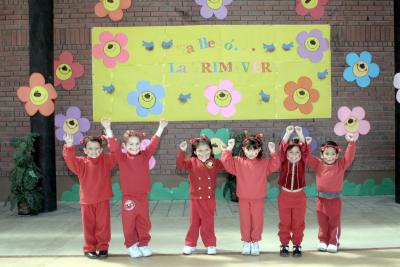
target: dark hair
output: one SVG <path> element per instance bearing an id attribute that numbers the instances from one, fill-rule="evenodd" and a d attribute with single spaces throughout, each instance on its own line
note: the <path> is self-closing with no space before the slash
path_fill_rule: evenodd
<path id="1" fill-rule="evenodd" d="M 323 154 L 323 150 L 325 146 L 331 147 L 335 148 L 336 153 L 338 154 L 339 152 L 339 147 L 337 143 L 333 141 L 325 141 L 327 142 L 321 145 L 321 151 L 320 149 L 321 154 Z"/>
<path id="2" fill-rule="evenodd" d="M 249 137 L 251 138 L 246 138 L 242 143 L 242 148 L 239 152 L 239 156 L 244 157 L 245 157 L 245 152 L 244 154 L 243 148 L 245 148 L 249 150 L 252 149 L 257 150 L 255 149 L 260 149 L 259 154 L 258 152 L 257 158 L 261 158 L 263 155 L 263 146 L 262 142 L 259 138 Z"/>
<path id="3" fill-rule="evenodd" d="M 214 158 L 213 149 L 211 142 L 209 138 L 206 138 L 202 137 L 204 138 L 199 138 L 192 142 L 192 153 L 191 157 L 197 157 L 196 153 L 195 155 L 195 150 L 201 145 L 208 145 L 211 150 L 210 158 Z"/>
<path id="4" fill-rule="evenodd" d="M 286 152 L 291 150 L 294 147 L 299 147 L 300 150 L 300 141 L 298 137 L 294 137 L 289 143 L 287 147 Z"/>
<path id="5" fill-rule="evenodd" d="M 93 136 L 87 135 L 86 137 L 85 135 L 81 141 L 81 144 L 86 148 L 88 142 L 95 142 L 99 143 L 100 147 L 102 147 L 103 143 L 105 140 L 103 136 Z"/>

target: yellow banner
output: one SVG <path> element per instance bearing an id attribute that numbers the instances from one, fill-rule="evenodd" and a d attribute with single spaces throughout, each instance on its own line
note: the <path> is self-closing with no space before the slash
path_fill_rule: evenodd
<path id="1" fill-rule="evenodd" d="M 132 121 L 158 121 L 161 117 L 173 121 L 202 120 L 248 120 L 273 119 L 331 118 L 331 74 L 330 25 L 262 25 L 240 26 L 207 25 L 202 26 L 119 27 L 103 28 L 92 28 L 93 115 L 93 120 L 98 121 L 103 117 L 108 117 L 115 121 L 123 122 Z"/>

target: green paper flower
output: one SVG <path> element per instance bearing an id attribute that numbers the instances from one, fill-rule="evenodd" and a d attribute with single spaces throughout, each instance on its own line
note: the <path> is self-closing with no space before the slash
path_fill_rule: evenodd
<path id="1" fill-rule="evenodd" d="M 113 202 L 117 202 L 122 200 L 122 194 L 119 183 L 113 183 L 112 185 L 112 189 L 114 197 L 112 200 Z"/>
<path id="2" fill-rule="evenodd" d="M 210 129 L 209 128 L 201 130 L 200 135 L 200 136 L 204 134 L 205 135 L 209 138 L 211 142 L 213 147 L 213 151 L 215 158 L 219 158 L 221 157 L 222 149 L 222 144 L 227 144 L 228 141 L 230 137 L 230 134 L 229 129 L 225 128 L 221 128 L 216 131 L 216 133 Z"/>
<path id="3" fill-rule="evenodd" d="M 152 186 L 151 191 L 149 194 L 149 199 L 152 200 L 171 200 L 173 199 L 171 190 L 168 188 L 164 187 L 164 184 L 161 182 L 155 182 Z"/>
<path id="4" fill-rule="evenodd" d="M 189 185 L 187 181 L 185 181 L 179 183 L 178 187 L 175 187 L 171 189 L 172 199 L 177 200 L 185 200 L 189 199 Z"/>
<path id="5" fill-rule="evenodd" d="M 71 190 L 67 190 L 62 193 L 61 201 L 74 202 L 76 202 L 80 200 L 80 197 L 79 192 L 80 188 L 79 184 L 76 184 L 76 183 L 72 185 Z"/>

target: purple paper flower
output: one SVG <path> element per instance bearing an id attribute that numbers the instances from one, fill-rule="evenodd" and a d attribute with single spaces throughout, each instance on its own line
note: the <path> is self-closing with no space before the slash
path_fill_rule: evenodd
<path id="1" fill-rule="evenodd" d="M 228 11 L 226 7 L 225 6 L 231 4 L 233 0 L 195 0 L 195 1 L 198 5 L 202 6 L 200 12 L 201 16 L 207 19 L 210 18 L 214 15 L 215 15 L 217 19 L 224 19 L 227 15 Z"/>
<path id="2" fill-rule="evenodd" d="M 58 127 L 55 134 L 58 140 L 63 141 L 64 133 L 68 133 L 73 135 L 73 144 L 78 145 L 83 136 L 83 133 L 87 132 L 90 128 L 90 123 L 88 119 L 81 117 L 81 111 L 78 107 L 72 106 L 68 108 L 65 116 L 62 114 L 57 114 L 55 117 L 55 126 Z"/>
<path id="3" fill-rule="evenodd" d="M 328 39 L 323 38 L 321 31 L 317 29 L 313 29 L 309 34 L 305 31 L 300 32 L 297 36 L 297 41 L 299 44 L 298 51 L 299 55 L 303 58 L 309 58 L 313 62 L 320 62 L 323 57 L 323 52 L 329 50 L 329 43 Z"/>

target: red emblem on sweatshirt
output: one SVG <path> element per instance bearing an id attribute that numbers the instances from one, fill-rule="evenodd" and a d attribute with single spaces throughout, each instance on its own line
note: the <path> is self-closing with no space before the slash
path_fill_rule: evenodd
<path id="1" fill-rule="evenodd" d="M 124 209 L 127 211 L 132 211 L 135 207 L 135 202 L 132 200 L 126 200 L 124 203 Z"/>

